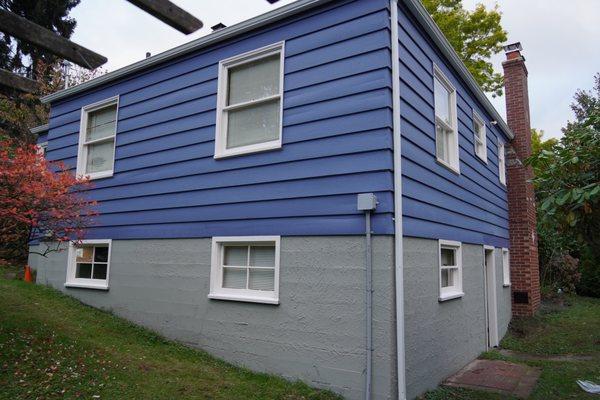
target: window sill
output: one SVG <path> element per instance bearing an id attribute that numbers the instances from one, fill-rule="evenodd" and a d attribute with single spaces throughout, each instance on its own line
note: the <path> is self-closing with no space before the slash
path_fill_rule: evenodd
<path id="1" fill-rule="evenodd" d="M 255 297 L 241 296 L 229 294 L 220 294 L 210 293 L 208 296 L 209 299 L 218 300 L 236 301 L 243 302 L 261 303 L 278 305 L 280 300 L 270 297 L 261 297 L 257 296 Z"/>
<path id="2" fill-rule="evenodd" d="M 111 177 L 113 176 L 114 172 L 113 170 L 109 171 L 105 171 L 97 173 L 85 174 L 83 174 L 83 176 L 88 177 L 90 181 L 98 179 L 106 178 Z"/>
<path id="3" fill-rule="evenodd" d="M 65 287 L 72 288 L 77 288 L 90 289 L 108 291 L 109 289 L 108 285 L 94 284 L 73 283 L 68 282 L 64 284 Z"/>
<path id="4" fill-rule="evenodd" d="M 503 285 L 504 288 L 508 288 L 512 285 L 510 283 L 506 284 L 507 283 L 503 284 Z"/>
<path id="5" fill-rule="evenodd" d="M 442 295 L 440 295 L 438 299 L 439 302 L 442 302 L 459 298 L 461 298 L 464 296 L 464 292 L 452 292 Z"/>
<path id="6" fill-rule="evenodd" d="M 436 158 L 437 163 L 441 165 L 452 172 L 453 173 L 457 175 L 460 175 L 460 171 L 458 167 L 453 166 L 449 164 L 443 160 L 439 158 Z"/>
<path id="7" fill-rule="evenodd" d="M 275 141 L 267 142 L 253 145 L 230 149 L 220 150 L 215 151 L 214 159 L 220 159 L 251 154 L 274 150 L 282 148 L 281 140 L 277 140 Z"/>

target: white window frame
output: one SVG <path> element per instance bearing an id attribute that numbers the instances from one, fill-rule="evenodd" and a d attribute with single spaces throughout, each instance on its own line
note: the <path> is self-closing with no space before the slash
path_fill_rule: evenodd
<path id="1" fill-rule="evenodd" d="M 282 147 L 283 94 L 284 90 L 284 74 L 285 42 L 282 41 L 223 60 L 219 61 L 218 89 L 215 134 L 215 149 L 214 158 L 216 159 L 277 149 Z M 253 105 L 275 100 L 279 98 L 279 132 L 278 139 L 266 142 L 259 143 L 227 149 L 227 135 L 228 131 L 227 122 L 227 112 L 233 109 L 237 110 Z M 229 106 L 227 104 L 227 98 L 229 79 L 229 69 L 235 67 L 264 58 L 280 54 L 279 93 L 263 98 Z"/>
<path id="2" fill-rule="evenodd" d="M 473 119 L 474 141 L 474 151 L 477 157 L 487 164 L 488 161 L 487 156 L 487 127 L 482 117 L 473 109 Z M 482 150 L 478 152 L 478 143 L 482 145 Z M 482 133 L 477 129 L 478 123 L 480 127 L 481 125 Z"/>
<path id="3" fill-rule="evenodd" d="M 226 300 L 272 304 L 279 304 L 279 281 L 280 259 L 280 236 L 236 236 L 232 237 L 212 237 L 211 261 L 210 290 L 208 297 L 212 299 Z M 274 289 L 272 292 L 247 289 L 237 289 L 223 288 L 222 284 L 223 276 L 223 269 L 224 245 L 233 245 L 237 244 L 247 246 L 266 243 L 271 243 L 275 246 L 274 279 Z"/>
<path id="4" fill-rule="evenodd" d="M 118 120 L 119 104 L 119 96 L 115 96 L 110 98 L 102 100 L 98 102 L 84 106 L 81 110 L 79 142 L 78 147 L 77 169 L 76 172 L 78 176 L 87 176 L 91 180 L 109 177 L 113 176 L 116 153 L 116 136 Z M 87 126 L 88 117 L 89 113 L 108 107 L 112 106 L 116 104 L 115 121 L 115 131 L 113 135 L 107 137 L 86 142 Z M 87 155 L 86 145 L 99 143 L 111 140 L 112 138 L 114 146 L 113 151 L 112 167 L 110 170 L 90 173 L 86 173 Z"/>
<path id="5" fill-rule="evenodd" d="M 453 85 L 437 65 L 433 64 L 434 104 L 434 136 L 436 144 L 436 148 L 435 151 L 437 162 L 454 172 L 460 175 L 459 143 L 459 139 L 457 115 L 457 92 Z M 450 114 L 451 126 L 437 116 L 437 112 L 435 112 L 435 82 L 436 78 L 448 91 L 450 95 Z M 439 124 L 446 129 L 452 131 L 452 136 L 451 147 L 449 150 L 449 162 L 437 156 L 437 131 L 436 127 Z"/>
<path id="6" fill-rule="evenodd" d="M 508 288 L 511 284 L 510 271 L 510 253 L 509 249 L 505 248 L 502 248 L 502 256 L 503 278 L 503 286 Z"/>
<path id="7" fill-rule="evenodd" d="M 439 296 L 438 300 L 441 302 L 462 297 L 464 296 L 463 288 L 462 243 L 457 241 L 442 240 L 440 238 L 438 248 L 438 268 L 439 290 Z M 441 253 L 442 248 L 450 248 L 455 250 L 455 255 L 456 267 L 452 267 L 452 269 L 457 268 L 458 273 L 457 281 L 455 285 L 451 287 L 442 287 L 442 270 L 451 268 L 442 266 Z"/>
<path id="8" fill-rule="evenodd" d="M 499 176 L 499 180 L 501 184 L 506 185 L 506 172 L 505 149 L 505 144 L 499 138 L 498 140 L 498 160 Z"/>
<path id="9" fill-rule="evenodd" d="M 104 290 L 108 290 L 109 286 L 110 268 L 111 262 L 112 240 L 110 239 L 96 239 L 92 240 L 84 240 L 80 241 L 80 245 L 108 245 L 108 253 L 106 279 L 105 280 L 95 279 L 76 278 L 76 249 L 81 246 L 76 245 L 72 242 L 69 243 L 68 252 L 68 261 L 66 281 L 64 286 L 69 287 L 83 288 Z"/>

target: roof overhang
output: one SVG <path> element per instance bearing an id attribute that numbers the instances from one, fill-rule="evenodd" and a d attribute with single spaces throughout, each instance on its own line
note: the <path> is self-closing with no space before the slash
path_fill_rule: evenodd
<path id="1" fill-rule="evenodd" d="M 261 27 L 300 13 L 333 0 L 299 0 L 295 2 L 242 22 L 213 32 L 205 36 L 111 72 L 86 82 L 48 95 L 41 98 L 42 103 L 51 103 L 109 83 L 124 77 L 160 64 L 173 59 Z M 510 138 L 515 137 L 503 119 L 498 113 L 450 44 L 428 13 L 419 0 L 395 0 L 404 3 L 421 26 L 437 46 L 485 109 L 497 122 L 497 126 Z"/>

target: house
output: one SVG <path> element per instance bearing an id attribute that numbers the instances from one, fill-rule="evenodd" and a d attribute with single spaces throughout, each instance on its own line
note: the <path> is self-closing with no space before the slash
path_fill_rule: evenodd
<path id="1" fill-rule="evenodd" d="M 349 399 L 368 398 L 379 399 L 412 398 L 433 387 L 503 338 L 512 314 L 532 314 L 539 303 L 534 205 L 528 169 L 522 162 L 530 150 L 526 69 L 519 45 L 508 46 L 505 67 L 508 125 L 498 115 L 418 0 L 301 0 L 44 98 L 51 107 L 46 153 L 49 160 L 62 160 L 77 173 L 91 176 L 95 187 L 87 194 L 98 202 L 99 217 L 83 245 L 43 258 L 30 256 L 39 284 L 51 285 L 88 304 L 108 310 L 189 345 L 196 346 L 233 363 L 335 391 Z"/>

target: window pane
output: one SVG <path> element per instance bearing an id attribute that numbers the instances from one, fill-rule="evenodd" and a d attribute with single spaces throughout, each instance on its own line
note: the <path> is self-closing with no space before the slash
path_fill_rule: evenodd
<path id="1" fill-rule="evenodd" d="M 109 141 L 97 144 L 87 145 L 88 149 L 86 167 L 86 172 L 89 173 L 112 170 L 113 166 L 114 152 L 114 139 Z"/>
<path id="2" fill-rule="evenodd" d="M 79 263 L 90 263 L 92 262 L 93 250 L 93 246 L 83 246 L 81 247 L 77 247 L 76 250 L 76 262 Z"/>
<path id="3" fill-rule="evenodd" d="M 250 250 L 250 261 L 249 265 L 253 266 L 270 267 L 274 267 L 275 263 L 275 246 L 252 246 Z"/>
<path id="4" fill-rule="evenodd" d="M 434 92 L 435 112 L 436 116 L 443 120 L 449 124 L 451 124 L 450 117 L 451 116 L 450 109 L 450 93 L 442 83 L 436 78 L 434 78 Z"/>
<path id="5" fill-rule="evenodd" d="M 224 265 L 235 266 L 247 266 L 247 258 L 248 246 L 225 246 L 224 251 Z"/>
<path id="6" fill-rule="evenodd" d="M 444 129 L 438 124 L 436 124 L 436 154 L 437 158 L 448 161 L 447 156 L 446 158 L 447 150 L 445 136 L 446 134 Z"/>
<path id="7" fill-rule="evenodd" d="M 81 278 L 90 279 L 91 277 L 92 268 L 92 264 L 86 263 L 77 263 L 76 268 L 76 278 Z"/>
<path id="8" fill-rule="evenodd" d="M 228 100 L 227 104 L 231 105 L 253 100 L 264 98 L 279 93 L 280 65 L 280 56 L 279 54 L 245 64 L 238 67 L 233 67 L 229 69 L 229 83 Z"/>
<path id="9" fill-rule="evenodd" d="M 93 273 L 93 279 L 100 279 L 104 280 L 106 279 L 107 271 L 107 264 L 100 264 L 96 263 L 94 264 Z"/>
<path id="10" fill-rule="evenodd" d="M 440 253 L 441 261 L 441 265 L 444 266 L 455 266 L 456 264 L 456 258 L 455 260 L 456 251 L 455 249 L 443 248 L 441 248 Z"/>
<path id="11" fill-rule="evenodd" d="M 276 100 L 259 104 L 238 110 L 233 110 L 228 112 L 227 148 L 232 148 L 275 140 L 279 138 L 280 100 Z"/>
<path id="12" fill-rule="evenodd" d="M 94 261 L 97 262 L 108 262 L 108 246 L 104 247 L 96 246 L 95 248 Z"/>
<path id="13" fill-rule="evenodd" d="M 274 291 L 274 269 L 249 269 L 249 289 L 258 290 Z"/>
<path id="14" fill-rule="evenodd" d="M 441 285 L 443 287 L 450 287 L 455 286 L 455 275 L 457 274 L 457 270 L 455 269 L 443 269 L 441 272 L 441 280 L 442 278 Z"/>
<path id="15" fill-rule="evenodd" d="M 223 270 L 223 288 L 246 289 L 246 280 L 247 268 L 234 268 L 224 267 Z"/>
<path id="16" fill-rule="evenodd" d="M 116 111 L 117 109 L 116 104 L 102 109 L 88 113 L 87 122 L 86 141 L 98 139 L 111 136 L 115 134 L 116 126 Z"/>

